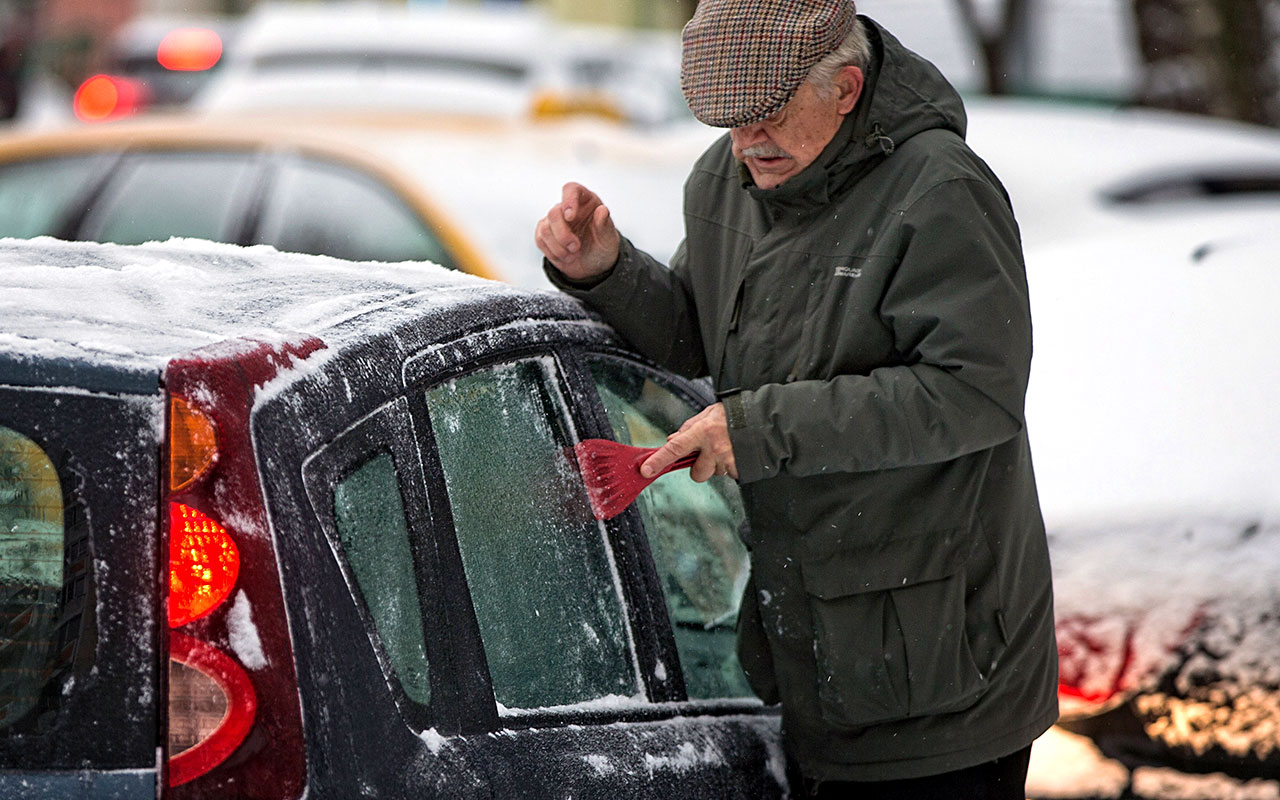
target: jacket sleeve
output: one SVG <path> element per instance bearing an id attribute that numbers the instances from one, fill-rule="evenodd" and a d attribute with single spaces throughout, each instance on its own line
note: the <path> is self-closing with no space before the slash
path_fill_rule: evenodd
<path id="1" fill-rule="evenodd" d="M 1023 408 L 1031 357 L 1031 322 L 1019 233 L 1002 189 L 983 180 L 964 178 L 939 183 L 902 211 L 900 257 L 880 305 L 880 316 L 892 332 L 897 360 L 866 374 L 841 374 L 829 379 L 765 385 L 725 400 L 737 469 L 743 482 L 784 474 L 803 476 L 828 471 L 869 471 L 941 462 L 997 445 L 1015 436 L 1024 426 Z"/>
<path id="2" fill-rule="evenodd" d="M 670 270 L 624 237 L 621 242 L 619 260 L 604 279 L 590 286 L 571 283 L 544 259 L 544 271 L 554 285 L 590 305 L 639 352 L 671 371 L 693 378 L 705 376 L 707 369 L 696 309 L 688 283 L 684 276 L 686 250 L 683 241 L 673 256 Z"/>

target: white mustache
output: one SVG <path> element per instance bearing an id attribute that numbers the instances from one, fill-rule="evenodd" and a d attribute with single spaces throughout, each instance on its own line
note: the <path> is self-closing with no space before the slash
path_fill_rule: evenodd
<path id="1" fill-rule="evenodd" d="M 791 155 L 777 146 L 770 144 L 759 144 L 742 149 L 741 154 L 743 158 L 791 158 Z"/>

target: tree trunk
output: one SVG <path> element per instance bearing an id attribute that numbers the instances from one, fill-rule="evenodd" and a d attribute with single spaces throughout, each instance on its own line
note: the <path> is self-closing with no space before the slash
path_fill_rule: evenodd
<path id="1" fill-rule="evenodd" d="M 1008 94 L 1012 91 L 1026 88 L 1027 77 L 1025 70 L 1026 29 L 1028 0 L 1004 0 L 999 19 L 991 23 L 984 22 L 973 0 L 957 0 L 962 20 L 972 39 L 977 45 L 983 57 L 987 92 L 994 95 Z"/>
<path id="2" fill-rule="evenodd" d="M 1280 125 L 1280 83 L 1277 79 L 1271 36 L 1274 22 L 1269 15 L 1274 0 L 1133 0 L 1144 73 L 1138 101 L 1143 105 L 1217 116 L 1271 125 Z"/>

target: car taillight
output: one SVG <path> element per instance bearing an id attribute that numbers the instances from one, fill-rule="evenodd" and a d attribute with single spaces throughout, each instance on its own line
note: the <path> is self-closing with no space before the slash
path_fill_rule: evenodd
<path id="1" fill-rule="evenodd" d="M 163 374 L 168 401 L 165 449 L 166 508 L 161 521 L 169 539 L 169 661 L 166 797 L 172 800 L 218 800 L 232 796 L 261 800 L 296 800 L 306 794 L 307 770 L 299 688 L 283 590 L 252 427 L 258 391 L 284 370 L 325 346 L 321 340 L 306 338 L 284 344 L 243 341 L 239 347 L 190 354 L 170 361 Z"/>
<path id="2" fill-rule="evenodd" d="M 169 786 L 178 786 L 199 777 L 227 759 L 247 736 L 256 716 L 257 698 L 251 681 L 241 666 L 219 650 L 191 637 L 171 632 L 170 640 L 169 715 Z"/>
<path id="3" fill-rule="evenodd" d="M 172 30 L 163 37 L 157 48 L 157 61 L 164 68 L 176 71 L 202 71 L 212 68 L 220 60 L 223 50 L 223 44 L 219 35 L 211 29 L 186 27 Z"/>
<path id="4" fill-rule="evenodd" d="M 181 503 L 171 502 L 169 511 L 170 571 L 169 626 L 175 629 L 209 613 L 226 599 L 234 586 L 240 568 L 240 555 L 237 547 L 224 528 L 206 514 Z"/>
<path id="5" fill-rule="evenodd" d="M 202 640 L 170 630 L 169 737 L 169 786 L 179 786 L 205 774 L 226 760 L 245 739 L 253 725 L 257 710 L 257 699 L 252 682 L 243 668 L 224 652 Z M 208 616 L 223 604 L 236 586 L 241 560 L 240 551 L 227 529 L 210 515 L 186 503 L 170 499 L 168 515 L 169 548 L 170 552 L 168 619 L 171 630 Z M 170 400 L 168 431 L 170 494 L 185 497 L 217 460 L 217 433 L 213 420 L 179 396 Z"/>
<path id="6" fill-rule="evenodd" d="M 78 88 L 73 99 L 73 111 L 78 119 L 88 122 L 104 121 L 133 114 L 145 107 L 149 99 L 147 90 L 141 83 L 117 76 L 99 74 L 86 79 Z"/>
<path id="7" fill-rule="evenodd" d="M 183 398 L 175 397 L 170 400 L 169 430 L 169 464 L 170 492 L 179 492 L 184 490 L 211 467 L 217 455 L 217 436 L 213 421 L 206 415 L 197 411 Z"/>

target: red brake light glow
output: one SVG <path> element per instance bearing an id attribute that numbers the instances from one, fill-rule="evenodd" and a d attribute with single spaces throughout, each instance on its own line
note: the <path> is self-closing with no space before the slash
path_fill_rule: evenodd
<path id="1" fill-rule="evenodd" d="M 82 121 L 91 122 L 108 120 L 129 115 L 141 109 L 146 103 L 146 92 L 141 84 L 124 78 L 99 74 L 86 79 L 76 91 L 73 101 L 73 109 L 76 116 Z"/>
<path id="2" fill-rule="evenodd" d="M 171 502 L 169 507 L 170 573 L 169 625 L 175 628 L 206 615 L 226 599 L 235 585 L 240 565 L 240 554 L 234 542 L 223 527 L 207 515 L 184 504 Z"/>
<path id="3" fill-rule="evenodd" d="M 170 665 L 169 721 L 170 729 L 169 786 L 177 786 L 201 776 L 226 760 L 243 742 L 253 725 L 257 714 L 257 698 L 252 683 L 242 667 L 221 651 L 196 639 L 170 632 Z"/>
<path id="4" fill-rule="evenodd" d="M 177 71 L 203 71 L 211 68 L 219 61 L 223 51 L 223 45 L 220 37 L 215 31 L 205 28 L 187 28 L 174 29 L 164 36 L 157 48 L 157 62 L 166 69 Z"/>

